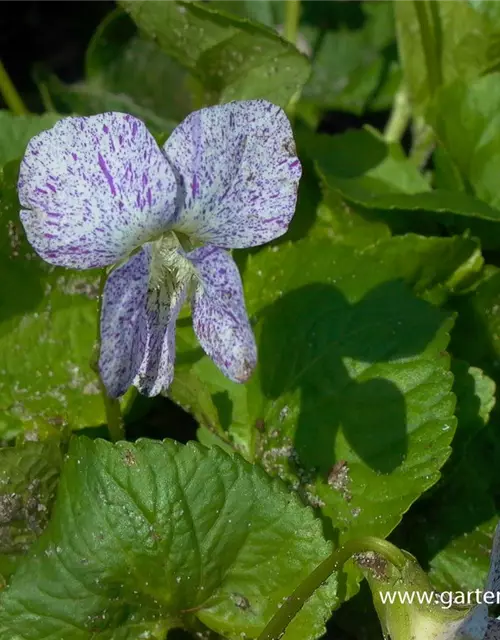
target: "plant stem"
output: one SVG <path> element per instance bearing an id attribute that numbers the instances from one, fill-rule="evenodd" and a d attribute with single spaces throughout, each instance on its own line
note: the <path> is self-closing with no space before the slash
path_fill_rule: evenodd
<path id="1" fill-rule="evenodd" d="M 420 115 L 414 118 L 413 127 L 413 139 L 412 148 L 410 154 L 410 158 L 415 165 L 420 169 L 424 167 L 433 149 L 435 142 L 435 135 L 433 130 Z"/>
<path id="2" fill-rule="evenodd" d="M 99 374 L 99 384 L 105 408 L 106 418 L 110 440 L 114 442 L 125 439 L 125 436 L 123 422 L 119 400 L 115 398 L 111 398 L 107 393 L 106 388 Z"/>
<path id="3" fill-rule="evenodd" d="M 8 108 L 16 115 L 27 115 L 29 112 L 11 80 L 1 60 L 0 61 L 0 92 Z"/>
<path id="4" fill-rule="evenodd" d="M 414 0 L 414 6 L 419 26 L 420 34 L 424 56 L 427 74 L 430 95 L 432 96 L 442 83 L 441 62 L 440 55 L 438 49 L 437 36 L 436 32 L 438 28 L 437 24 L 431 24 L 430 20 L 437 16 L 430 5 L 435 0 Z"/>
<path id="5" fill-rule="evenodd" d="M 296 45 L 298 36 L 300 12 L 300 0 L 286 0 L 285 19 L 284 32 L 283 34 L 285 38 L 293 44 Z"/>
<path id="6" fill-rule="evenodd" d="M 385 128 L 384 137 L 388 143 L 399 142 L 408 126 L 411 115 L 411 109 L 408 94 L 406 88 L 402 85 L 397 92 L 395 96 L 390 117 Z"/>
<path id="7" fill-rule="evenodd" d="M 107 277 L 106 270 L 103 270 L 101 277 L 99 286 L 97 324 L 97 338 L 94 355 L 92 359 L 91 365 L 98 378 L 99 386 L 104 404 L 109 435 L 112 442 L 116 442 L 125 439 L 125 435 L 123 421 L 120 404 L 118 399 L 110 397 L 108 394 L 99 372 L 98 361 L 100 351 L 101 343 L 100 320 L 102 308 L 102 301 L 104 288 Z"/>
<path id="8" fill-rule="evenodd" d="M 296 46 L 299 32 L 300 12 L 300 0 L 286 0 L 285 21 L 283 34 L 284 38 Z M 289 117 L 293 122 L 295 114 L 296 106 L 299 101 L 302 91 L 300 87 L 289 101 L 286 110 Z"/>
<path id="9" fill-rule="evenodd" d="M 343 546 L 336 550 L 317 567 L 307 577 L 286 600 L 284 604 L 276 613 L 260 635 L 257 640 L 277 640 L 283 635 L 288 625 L 315 591 L 329 578 L 332 573 L 340 571 L 345 563 L 355 554 L 370 551 L 378 554 L 398 568 L 403 568 L 407 561 L 406 557 L 401 550 L 385 540 L 367 536 L 349 541 Z"/>

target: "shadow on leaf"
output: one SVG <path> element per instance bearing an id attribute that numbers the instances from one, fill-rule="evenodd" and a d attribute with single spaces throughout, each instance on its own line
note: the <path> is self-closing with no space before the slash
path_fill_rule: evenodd
<path id="1" fill-rule="evenodd" d="M 417 298 L 401 281 L 391 281 L 378 286 L 352 305 L 335 286 L 322 284 L 306 285 L 286 295 L 262 311 L 262 326 L 260 340 L 260 380 L 264 395 L 272 400 L 300 390 L 300 409 L 294 439 L 294 446 L 304 467 L 313 468 L 324 477 L 336 462 L 335 455 L 336 441 L 344 437 L 353 452 L 369 467 L 380 473 L 390 473 L 401 465 L 407 452 L 408 443 L 406 405 L 403 393 L 387 376 L 392 375 L 384 364 L 399 362 L 421 353 L 434 337 L 440 326 L 440 316 L 428 313 L 428 304 Z"/>

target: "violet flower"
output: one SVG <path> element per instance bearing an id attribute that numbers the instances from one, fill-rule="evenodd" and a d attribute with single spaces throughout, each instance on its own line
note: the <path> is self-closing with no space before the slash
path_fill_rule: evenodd
<path id="1" fill-rule="evenodd" d="M 153 396 L 170 386 L 173 376 L 175 353 L 175 323 L 184 302 L 190 298 L 194 330 L 204 350 L 227 377 L 238 382 L 246 382 L 256 363 L 256 345 L 246 312 L 239 270 L 227 250 L 262 245 L 284 234 L 294 213 L 301 169 L 288 119 L 280 108 L 261 99 L 214 106 L 190 114 L 175 130 L 161 150 L 142 122 L 130 115 L 115 113 L 66 118 L 30 141 L 21 165 L 18 189 L 22 210 L 20 216 L 30 243 L 46 262 L 80 270 L 113 266 L 106 282 L 102 298 L 100 373 L 109 395 L 117 398 L 132 384 L 146 395 Z"/>

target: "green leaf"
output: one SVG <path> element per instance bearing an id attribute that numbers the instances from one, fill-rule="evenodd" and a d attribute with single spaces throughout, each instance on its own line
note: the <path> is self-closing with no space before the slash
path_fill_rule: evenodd
<path id="1" fill-rule="evenodd" d="M 483 13 L 487 16 L 489 20 L 495 21 L 497 25 L 500 25 L 500 6 L 496 0 L 468 0 L 471 7 L 474 7 L 478 12 Z"/>
<path id="2" fill-rule="evenodd" d="M 311 77 L 302 90 L 301 100 L 296 106 L 296 112 L 315 130 L 321 116 L 321 109 L 337 109 L 360 114 L 366 110 L 388 109 L 391 105 L 394 93 L 399 84 L 401 76 L 394 39 L 395 33 L 391 3 L 383 0 L 375 3 L 365 3 L 359 2 L 328 4 L 323 7 L 320 3 L 302 3 L 297 44 L 297 48 L 311 59 L 312 69 Z M 277 0 L 211 0 L 209 6 L 263 23 L 283 34 L 286 4 Z M 333 66 L 331 60 L 337 60 Z"/>
<path id="3" fill-rule="evenodd" d="M 291 486 L 329 517 L 344 539 L 360 534 L 387 536 L 412 502 L 439 478 L 439 470 L 447 458 L 455 424 L 452 382 L 446 350 L 451 319 L 410 292 L 431 298 L 456 279 L 456 274 L 476 251 L 475 242 L 461 238 L 443 239 L 408 236 L 384 240 L 364 249 L 312 239 L 263 250 L 248 259 L 244 274 L 245 296 L 257 339 L 260 360 L 253 378 L 243 387 L 227 381 L 207 357 L 197 356 L 185 326 L 179 329 L 188 347 L 180 351 L 176 375 L 193 375 L 213 396 L 209 427 L 251 460 L 258 460 L 270 474 L 282 476 Z M 203 411 L 194 396 L 182 399 L 198 419 Z"/>
<path id="4" fill-rule="evenodd" d="M 358 247 L 366 247 L 383 239 L 389 239 L 391 235 L 389 226 L 379 219 L 376 213 L 367 209 L 363 210 L 351 206 L 341 198 L 338 192 L 330 190 L 324 190 L 324 198 L 318 208 L 316 225 L 310 233 L 323 238 L 327 237 L 334 243 L 351 244 Z"/>
<path id="5" fill-rule="evenodd" d="M 51 439 L 43 442 L 29 442 L 13 447 L 0 447 L 0 573 L 5 578 L 9 576 L 15 564 L 46 527 L 54 497 L 62 461 L 62 456 L 58 442 Z"/>
<path id="6" fill-rule="evenodd" d="M 500 383 L 499 367 L 500 363 L 500 292 L 500 270 L 495 267 L 488 267 L 482 279 L 471 291 L 455 297 L 450 302 L 451 306 L 458 312 L 456 325 L 452 334 L 452 350 L 455 356 L 481 368 L 498 383 Z"/>
<path id="7" fill-rule="evenodd" d="M 456 415 L 458 422 L 458 427 L 453 442 L 453 455 L 450 461 L 455 465 L 466 456 L 469 443 L 475 438 L 488 422 L 491 413 L 495 405 L 495 398 L 496 386 L 493 380 L 486 375 L 480 368 L 470 366 L 467 362 L 453 358 L 452 363 L 452 370 L 454 377 L 454 385 L 453 390 L 457 398 L 457 406 Z"/>
<path id="8" fill-rule="evenodd" d="M 456 592 L 483 589 L 488 570 L 494 530 L 498 523 L 499 513 L 494 497 L 500 488 L 497 471 L 500 463 L 500 450 L 497 424 L 489 423 L 468 446 L 466 456 L 452 469 L 453 475 L 448 478 L 444 469 L 444 482 L 426 499 L 418 502 L 409 512 L 398 529 L 395 541 L 406 548 L 428 566 L 431 579 L 437 589 Z M 415 536 L 415 530 L 420 534 Z"/>
<path id="9" fill-rule="evenodd" d="M 12 114 L 6 111 L 0 111 L 0 167 L 10 161 L 22 157 L 29 140 L 34 136 L 44 130 L 50 128 L 59 120 L 61 116 L 54 114 L 18 116 Z"/>
<path id="10" fill-rule="evenodd" d="M 428 3 L 421 3 L 429 21 L 432 40 L 436 50 L 436 60 L 431 60 L 434 71 L 439 64 L 442 82 L 445 86 L 460 78 L 466 83 L 492 69 L 500 63 L 500 22 L 480 13 L 464 2 L 449 2 L 445 0 L 433 0 Z M 398 44 L 405 80 L 409 90 L 412 103 L 417 112 L 423 113 L 432 95 L 432 83 L 428 76 L 421 33 L 415 6 L 417 2 L 399 2 L 394 4 L 396 19 Z"/>
<path id="11" fill-rule="evenodd" d="M 450 226 L 459 232 L 469 229 L 482 240 L 485 248 L 497 248 L 500 244 L 500 210 L 469 194 L 460 191 L 430 190 L 430 186 L 411 161 L 405 157 L 399 145 L 387 144 L 371 131 L 350 131 L 337 136 L 314 136 L 306 144 L 307 154 L 316 161 L 317 170 L 327 187 L 338 192 L 349 203 L 383 212 L 385 217 L 392 212 L 400 214 L 394 224 L 400 226 L 405 221 L 405 230 L 412 229 L 413 225 L 422 225 L 422 213 L 428 213 L 427 223 L 439 221 Z"/>
<path id="12" fill-rule="evenodd" d="M 385 109 L 389 108 L 400 81 L 400 71 L 395 50 L 393 46 L 395 34 L 392 2 L 378 2 L 376 3 L 362 3 L 359 10 L 361 14 L 359 23 L 352 27 L 348 27 L 342 24 L 335 29 L 323 29 L 303 28 L 304 37 L 310 42 L 314 52 L 311 77 L 305 86 L 301 98 L 327 109 L 334 109 L 361 114 L 367 109 Z M 333 13 L 337 7 L 330 5 L 330 9 Z"/>
<path id="13" fill-rule="evenodd" d="M 449 153 L 439 141 L 436 145 L 432 158 L 434 169 L 433 183 L 436 189 L 440 189 L 448 191 L 456 191 L 465 192 L 465 186 L 459 170 Z"/>
<path id="14" fill-rule="evenodd" d="M 444 468 L 441 481 L 433 490 L 414 505 L 395 533 L 395 542 L 411 551 L 423 563 L 429 565 L 431 579 L 438 590 L 463 591 L 483 588 L 487 574 L 494 530 L 498 520 L 498 512 L 494 498 L 500 488 L 497 471 L 500 461 L 500 451 L 497 419 L 490 416 L 495 403 L 495 384 L 480 368 L 470 366 L 466 361 L 453 359 L 454 391 L 457 397 L 456 415 L 458 422 L 456 433 L 452 443 L 453 453 Z M 475 334 L 469 333 L 469 343 Z M 415 531 L 419 531 L 419 536 L 415 536 Z"/>
<path id="15" fill-rule="evenodd" d="M 156 41 L 159 47 L 199 80 L 209 95 L 205 100 L 212 103 L 257 98 L 264 98 L 281 106 L 285 106 L 306 81 L 309 73 L 309 65 L 306 58 L 299 53 L 296 48 L 267 27 L 215 10 L 204 4 L 173 0 L 169 2 L 133 1 L 123 0 L 121 4 L 143 32 Z"/>
<path id="16" fill-rule="evenodd" d="M 118 95 L 125 95 L 136 103 L 137 107 L 151 112 L 150 120 L 156 117 L 171 123 L 182 120 L 193 108 L 191 92 L 189 87 L 190 77 L 176 62 L 163 53 L 155 43 L 139 35 L 136 26 L 127 14 L 119 9 L 110 14 L 100 27 L 90 44 L 86 56 L 86 75 L 87 83 L 96 88 L 101 87 L 107 91 Z M 166 91 L 165 87 L 175 87 L 175 91 Z M 170 131 L 164 126 L 163 131 Z"/>
<path id="17" fill-rule="evenodd" d="M 18 215 L 19 208 L 16 191 L 17 175 L 17 163 L 6 166 L 0 181 L 0 267 L 9 286 L 3 287 L 0 296 L 0 350 L 2 357 L 0 372 L 0 437 L 9 440 L 24 430 L 36 432 L 50 427 L 59 429 L 67 423 L 72 429 L 100 424 L 105 421 L 104 409 L 95 375 L 89 366 L 97 329 L 97 299 L 99 274 L 95 272 L 79 273 L 50 266 L 39 259 L 26 241 Z"/>
<path id="18" fill-rule="evenodd" d="M 211 0 L 210 6 L 216 9 L 236 15 L 242 18 L 246 18 L 266 25 L 270 27 L 275 26 L 276 20 L 275 11 L 273 5 L 277 4 L 271 0 L 260 0 L 256 2 L 252 0 Z"/>
<path id="19" fill-rule="evenodd" d="M 38 84 L 47 106 L 65 112 L 89 115 L 106 111 L 121 111 L 133 114 L 143 120 L 154 134 L 170 134 L 175 127 L 193 108 L 191 92 L 192 79 L 176 62 L 163 53 L 155 43 L 139 35 L 133 21 L 122 11 L 118 9 L 108 15 L 98 29 L 89 46 L 86 56 L 85 80 L 69 85 L 62 83 L 56 76 L 39 68 L 36 75 Z M 176 91 L 166 91 L 165 87 L 175 86 Z"/>
<path id="20" fill-rule="evenodd" d="M 227 638 L 256 637 L 282 601 L 330 551 L 330 545 L 323 539 L 321 524 L 281 483 L 271 480 L 259 469 L 215 447 L 209 450 L 200 445 L 140 440 L 134 445 L 124 442 L 117 445 L 81 437 L 73 440 L 60 482 L 57 500 L 50 525 L 0 598 L 0 638 L 7 640 L 40 640 L 52 637 L 115 639 L 164 638 L 167 630 L 175 625 L 193 628 L 196 619 Z M 314 595 L 283 636 L 288 640 L 316 639 L 324 632 L 324 623 L 336 601 L 336 584 L 333 578 Z"/>
<path id="21" fill-rule="evenodd" d="M 348 199 L 367 206 L 374 206 L 373 202 L 388 194 L 414 194 L 429 191 L 430 186 L 414 164 L 406 157 L 398 144 L 388 144 L 375 132 L 368 130 L 351 130 L 336 136 L 320 135 L 312 136 L 307 144 L 308 155 L 316 161 L 317 168 L 329 187 L 338 189 Z"/>
<path id="22" fill-rule="evenodd" d="M 496 177 L 500 169 L 500 138 L 498 117 L 500 106 L 500 73 L 494 73 L 479 79 L 472 83 L 458 81 L 438 93 L 429 112 L 429 118 L 441 142 L 458 168 L 465 183 L 476 196 L 496 209 L 500 208 L 500 198 Z"/>
<path id="23" fill-rule="evenodd" d="M 464 520 L 463 525 L 466 529 L 462 535 L 453 540 L 449 541 L 448 545 L 434 556 L 431 561 L 429 576 L 436 587 L 441 590 L 449 590 L 454 592 L 463 591 L 470 591 L 484 588 L 489 568 L 493 537 L 498 520 L 498 514 L 489 520 L 478 526 L 471 531 Z M 458 490 L 454 495 L 453 499 L 474 499 L 473 495 L 465 495 Z M 445 518 L 448 514 L 446 510 L 441 516 Z M 475 461 L 481 466 L 480 460 Z"/>

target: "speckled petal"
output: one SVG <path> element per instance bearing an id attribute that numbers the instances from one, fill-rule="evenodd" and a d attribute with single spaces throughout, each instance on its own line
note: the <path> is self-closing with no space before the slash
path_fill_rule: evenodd
<path id="1" fill-rule="evenodd" d="M 249 378 L 256 364 L 257 357 L 255 341 L 246 311 L 241 280 L 238 269 L 230 255 L 222 249 L 207 245 L 188 254 L 197 270 L 200 281 L 193 295 L 192 302 L 193 327 L 202 347 L 226 376 L 234 381 L 242 383 Z"/>
<path id="2" fill-rule="evenodd" d="M 174 131 L 164 146 L 165 152 L 180 178 L 184 194 L 184 206 L 177 214 L 175 228 L 202 241 L 226 248 L 239 248 L 261 245 L 285 233 L 295 210 L 297 191 L 301 168 L 296 152 L 291 126 L 283 110 L 265 100 L 250 100 L 211 107 L 192 113 Z"/>
<path id="3" fill-rule="evenodd" d="M 442 640 L 484 640 L 488 625 L 488 609 L 486 605 L 481 604 L 474 607 L 461 624 L 452 636 L 445 636 Z"/>
<path id="4" fill-rule="evenodd" d="M 147 318 L 147 338 L 144 358 L 133 381 L 133 385 L 143 394 L 150 397 L 158 395 L 169 387 L 173 379 L 174 373 L 176 320 L 187 296 L 187 287 L 185 284 L 171 295 L 166 288 L 156 288 L 148 293 Z"/>
<path id="5" fill-rule="evenodd" d="M 172 380 L 175 351 L 175 322 L 185 296 L 185 290 L 171 297 L 164 288 L 149 289 L 151 254 L 151 244 L 148 243 L 124 264 L 111 272 L 104 289 L 101 319 L 101 348 L 99 367 L 102 379 L 110 396 L 117 397 L 125 393 L 129 386 L 133 384 L 144 394 L 151 396 L 156 395 L 169 386 Z"/>
<path id="6" fill-rule="evenodd" d="M 499 592 L 500 590 L 500 522 L 496 528 L 493 541 L 490 559 L 490 567 L 486 584 L 485 590 Z"/>
<path id="7" fill-rule="evenodd" d="M 127 256 L 131 251 L 162 231 L 175 211 L 177 184 L 172 169 L 152 136 L 141 121 L 129 115 L 118 113 L 106 113 L 94 116 L 67 118 L 60 121 L 52 129 L 42 132 L 30 141 L 20 168 L 18 188 L 22 209 L 21 218 L 29 241 L 42 258 L 53 264 L 81 269 L 110 265 Z"/>
<path id="8" fill-rule="evenodd" d="M 500 620 L 494 619 L 489 619 L 487 628 L 486 633 L 483 640 L 500 640 Z"/>

